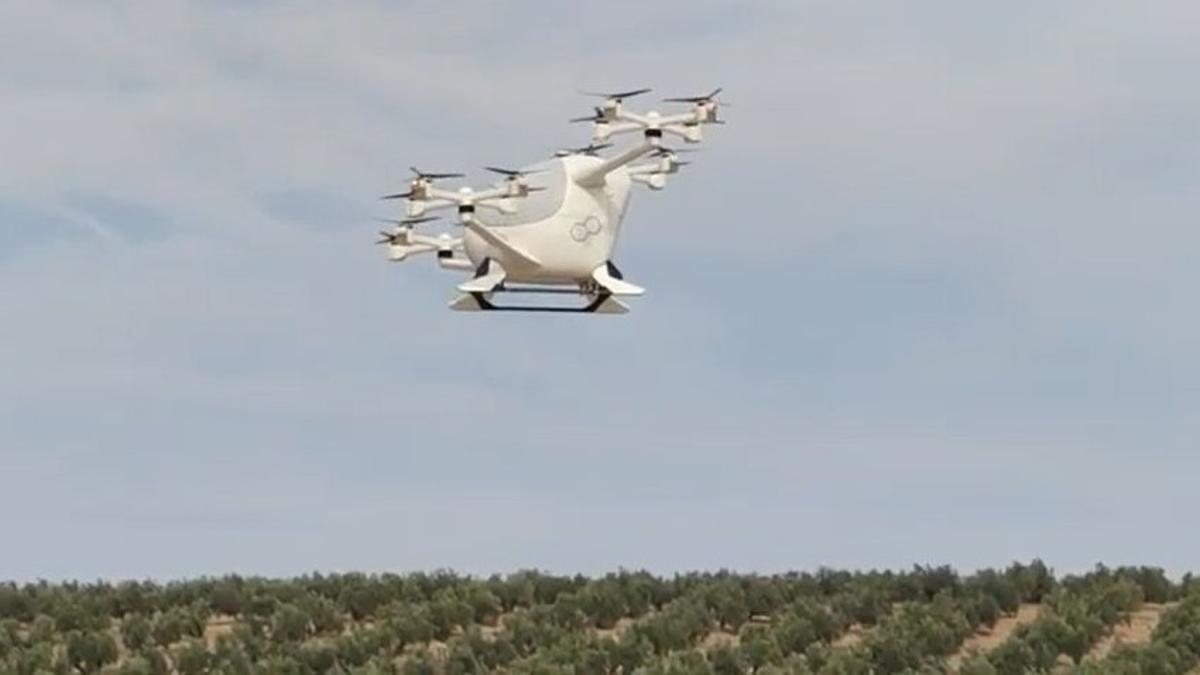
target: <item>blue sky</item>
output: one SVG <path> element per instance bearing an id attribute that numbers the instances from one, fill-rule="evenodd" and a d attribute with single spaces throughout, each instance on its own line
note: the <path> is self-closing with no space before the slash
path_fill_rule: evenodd
<path id="1" fill-rule="evenodd" d="M 596 573 L 616 568 L 761 570 L 947 562 L 966 569 L 1040 556 L 1061 570 L 1128 562 L 1195 570 L 1200 544 L 1186 524 L 1199 509 L 1200 325 L 1195 308 L 1200 123 L 1194 2 L 1017 2 L 989 7 L 947 1 L 543 4 L 516 2 L 464 10 L 441 3 L 173 2 L 43 3 L 5 8 L 0 31 L 0 512 L 6 514 L 0 578 L 130 577 L 450 567 L 479 574 L 528 567 Z M 726 87 L 727 120 L 664 193 L 636 193 L 617 263 L 650 292 L 624 317 L 475 316 L 446 311 L 455 278 L 425 261 L 391 266 L 372 242 L 382 194 L 402 186 L 409 163 L 443 170 L 526 163 L 587 140 L 586 129 L 564 123 L 591 105 L 576 90 L 646 86 L 667 97 Z"/>

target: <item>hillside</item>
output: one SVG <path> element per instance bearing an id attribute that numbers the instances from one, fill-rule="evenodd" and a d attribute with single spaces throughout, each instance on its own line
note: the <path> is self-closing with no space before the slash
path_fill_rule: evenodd
<path id="1" fill-rule="evenodd" d="M 1200 586 L 1187 577 L 1176 583 L 1154 568 L 1097 568 L 1089 574 L 1057 578 L 1039 561 L 961 576 L 948 567 L 920 567 L 904 572 L 847 572 L 831 570 L 771 576 L 706 573 L 663 578 L 627 570 L 595 579 L 527 572 L 481 579 L 448 573 L 397 575 L 316 575 L 287 580 L 229 577 L 168 583 L 0 584 L 0 673 L 242 674 L 411 673 L 767 674 L 792 673 L 856 674 L 909 672 L 1013 675 L 1030 672 L 1097 673 L 1186 673 L 1200 666 Z"/>

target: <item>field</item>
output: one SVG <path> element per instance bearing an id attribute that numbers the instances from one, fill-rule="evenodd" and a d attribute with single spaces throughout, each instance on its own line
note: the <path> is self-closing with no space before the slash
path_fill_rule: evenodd
<path id="1" fill-rule="evenodd" d="M 1014 674 L 1035 672 L 1156 674 L 1200 672 L 1200 585 L 1189 576 L 1174 581 L 1156 568 L 1096 568 L 1088 574 L 1058 577 L 1039 561 L 961 576 L 949 567 L 917 567 L 905 572 L 848 572 L 831 570 L 770 576 L 711 573 L 661 577 L 626 570 L 600 578 L 568 577 L 531 572 L 474 579 L 446 572 L 404 575 L 315 575 L 286 580 L 228 577 L 169 583 L 0 584 L 0 673 L 244 674 L 509 673 L 653 674 L 908 673 Z"/>

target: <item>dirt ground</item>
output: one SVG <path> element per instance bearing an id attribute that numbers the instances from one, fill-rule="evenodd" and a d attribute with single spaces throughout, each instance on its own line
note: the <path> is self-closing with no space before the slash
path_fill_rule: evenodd
<path id="1" fill-rule="evenodd" d="M 1093 647 L 1086 658 L 1093 659 L 1102 659 L 1115 647 L 1119 644 L 1138 644 L 1148 642 L 1168 605 L 1146 603 L 1138 610 L 1130 614 L 1127 620 L 1117 624 L 1110 634 L 1098 641 Z"/>
<path id="2" fill-rule="evenodd" d="M 861 642 L 864 630 L 862 626 L 858 624 L 853 624 L 841 635 L 833 641 L 832 646 L 836 648 L 849 648 Z"/>
<path id="3" fill-rule="evenodd" d="M 1019 626 L 1032 622 L 1039 616 L 1041 609 L 1039 604 L 1021 604 L 1014 615 L 1001 617 L 990 630 L 982 631 L 965 640 L 958 653 L 950 657 L 948 661 L 951 670 L 957 670 L 963 661 L 971 655 L 987 653 L 1008 639 Z"/>
<path id="4" fill-rule="evenodd" d="M 236 622 L 236 618 L 224 616 L 215 616 L 210 618 L 205 627 L 204 634 L 204 639 L 207 646 L 210 650 L 214 648 L 218 639 L 222 635 L 231 633 Z"/>

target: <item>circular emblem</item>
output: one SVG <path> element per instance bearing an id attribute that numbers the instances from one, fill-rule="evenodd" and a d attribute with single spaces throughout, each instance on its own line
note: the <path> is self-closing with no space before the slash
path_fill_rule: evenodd
<path id="1" fill-rule="evenodd" d="M 572 225 L 570 229 L 570 235 L 572 239 L 579 243 L 583 243 L 591 237 L 600 234 L 603 229 L 603 225 L 599 218 L 592 216 L 587 217 L 587 218 Z"/>

